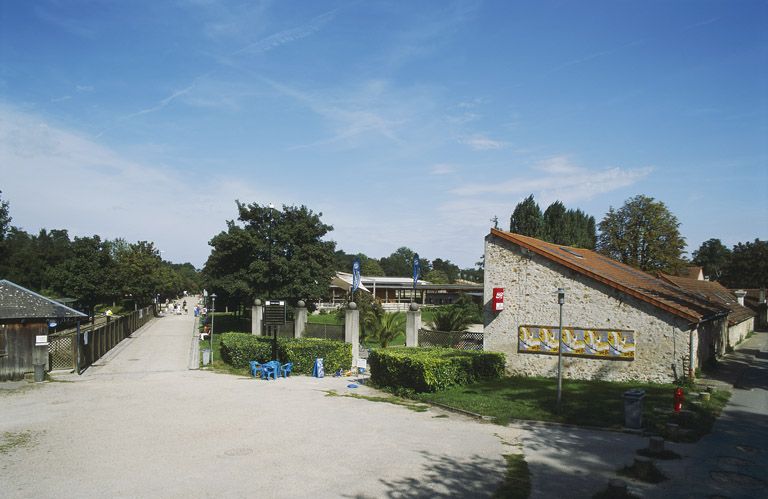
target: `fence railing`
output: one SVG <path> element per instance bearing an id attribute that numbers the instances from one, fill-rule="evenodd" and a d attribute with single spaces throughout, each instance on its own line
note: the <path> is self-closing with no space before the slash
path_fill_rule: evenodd
<path id="1" fill-rule="evenodd" d="M 86 325 L 77 330 L 49 336 L 49 357 L 51 369 L 73 369 L 80 373 L 89 367 L 115 346 L 154 317 L 154 308 L 150 306 L 118 317 L 112 318 L 107 322 L 94 325 Z"/>
<path id="2" fill-rule="evenodd" d="M 345 338 L 344 333 L 344 326 L 342 325 L 307 323 L 302 337 L 308 337 L 328 339 L 340 341 L 344 341 Z"/>
<path id="3" fill-rule="evenodd" d="M 435 331 L 421 328 L 418 333 L 418 345 L 421 347 L 448 347 L 463 350 L 483 350 L 483 340 L 484 334 L 481 332 L 453 332 Z"/>

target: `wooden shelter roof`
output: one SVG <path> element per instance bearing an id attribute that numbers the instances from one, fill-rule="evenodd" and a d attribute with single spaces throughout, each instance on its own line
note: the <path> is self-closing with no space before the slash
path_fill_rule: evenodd
<path id="1" fill-rule="evenodd" d="M 19 319 L 53 319 L 76 318 L 86 318 L 87 315 L 9 281 L 0 279 L 0 320 Z"/>

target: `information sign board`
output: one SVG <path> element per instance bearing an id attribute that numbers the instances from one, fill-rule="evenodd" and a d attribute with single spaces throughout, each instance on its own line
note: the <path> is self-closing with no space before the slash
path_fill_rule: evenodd
<path id="1" fill-rule="evenodd" d="M 286 323 L 286 306 L 284 301 L 271 300 L 266 302 L 265 307 L 264 320 L 264 324 L 268 326 L 283 325 Z"/>

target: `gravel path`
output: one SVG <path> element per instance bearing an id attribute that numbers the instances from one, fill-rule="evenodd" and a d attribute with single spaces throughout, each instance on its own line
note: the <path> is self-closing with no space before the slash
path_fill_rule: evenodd
<path id="1" fill-rule="evenodd" d="M 194 319 L 192 315 L 156 318 L 82 375 L 57 375 L 58 382 L 20 385 L 16 390 L 0 389 L 0 489 L 4 497 L 309 497 L 383 497 L 488 496 L 504 478 L 504 453 L 519 452 L 520 429 L 501 427 L 433 409 L 420 413 L 396 405 L 352 398 L 327 396 L 327 392 L 379 394 L 365 387 L 347 389 L 348 379 L 297 376 L 272 382 L 188 369 Z"/>

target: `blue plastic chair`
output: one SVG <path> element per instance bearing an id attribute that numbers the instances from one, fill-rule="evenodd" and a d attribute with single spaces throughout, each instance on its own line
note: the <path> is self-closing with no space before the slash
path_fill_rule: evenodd
<path id="1" fill-rule="evenodd" d="M 249 361 L 250 366 L 250 370 L 252 377 L 256 377 L 256 373 L 262 371 L 263 367 L 260 363 L 254 360 L 255 361 Z"/>
<path id="2" fill-rule="evenodd" d="M 279 368 L 279 364 L 274 361 L 269 362 L 262 365 L 262 378 L 267 380 L 271 377 L 276 380 L 277 378 L 277 373 Z"/>
<path id="3" fill-rule="evenodd" d="M 286 376 L 287 378 L 292 371 L 293 365 L 292 361 L 287 363 L 281 366 L 281 376 L 285 378 Z"/>

